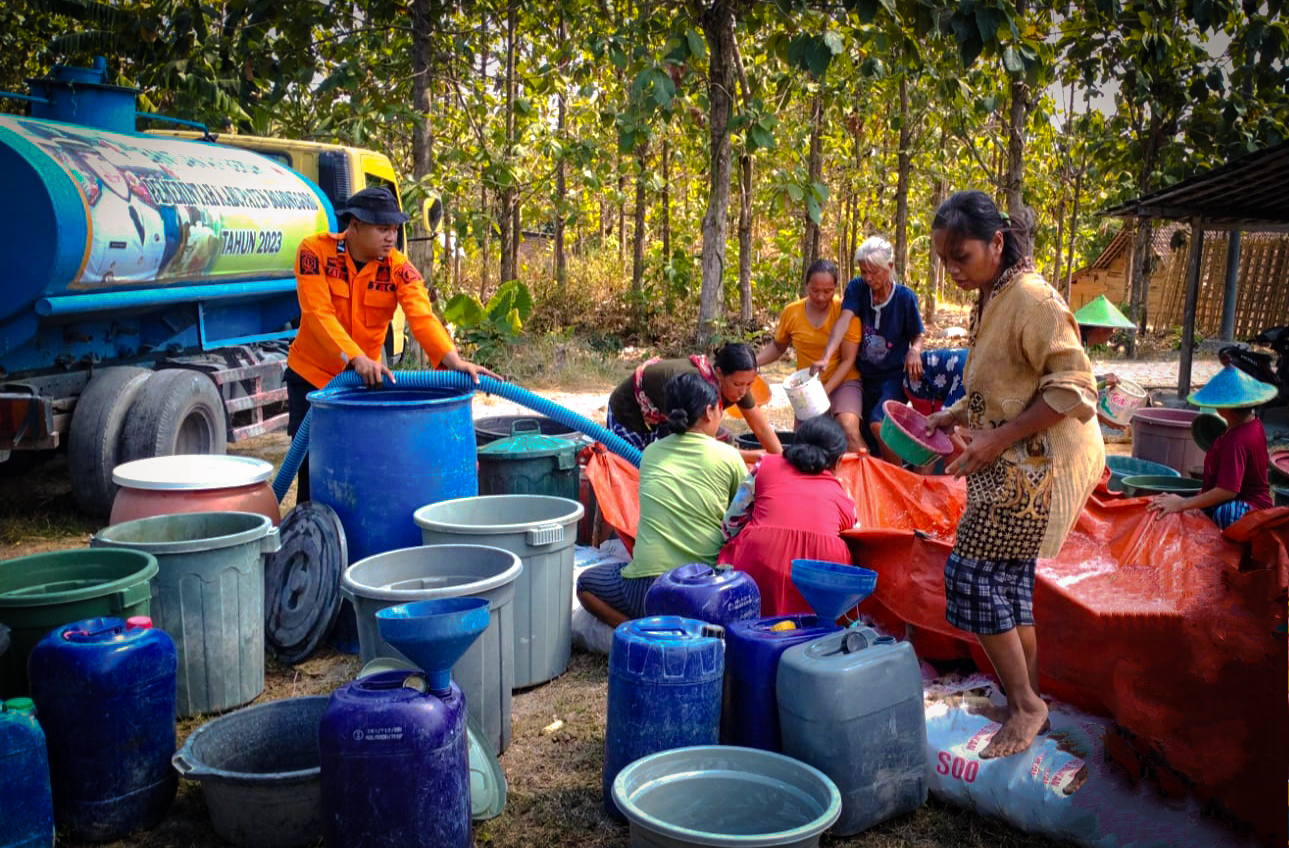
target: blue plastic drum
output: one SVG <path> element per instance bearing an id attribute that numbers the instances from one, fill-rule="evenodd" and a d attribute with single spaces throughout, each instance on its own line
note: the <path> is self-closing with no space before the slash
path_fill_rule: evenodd
<path id="1" fill-rule="evenodd" d="M 724 646 L 716 631 L 700 621 L 673 616 L 658 616 L 624 622 L 615 630 L 609 658 L 608 704 L 602 782 L 604 806 L 611 815 L 623 817 L 612 798 L 612 783 L 620 770 L 641 757 L 669 749 L 697 745 L 712 745 L 718 742 L 724 668 Z"/>
<path id="2" fill-rule="evenodd" d="M 168 634 L 152 627 L 147 617 L 123 621 L 118 618 L 91 618 L 57 628 L 37 644 L 29 658 L 30 691 L 47 738 L 55 814 L 59 830 L 77 839 L 109 842 L 161 821 L 176 794 L 178 777 L 170 763 L 176 748 L 176 646 Z"/>

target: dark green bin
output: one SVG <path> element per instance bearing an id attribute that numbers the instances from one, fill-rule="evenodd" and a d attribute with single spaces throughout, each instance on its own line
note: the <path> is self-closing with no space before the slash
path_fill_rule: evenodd
<path id="1" fill-rule="evenodd" d="M 543 434 L 536 419 L 520 419 L 513 423 L 511 436 L 490 443 L 478 449 L 478 495 L 543 495 L 579 501 L 579 470 L 576 459 L 578 444 L 573 441 Z"/>
<path id="2" fill-rule="evenodd" d="M 0 699 L 28 694 L 27 659 L 33 647 L 53 629 L 72 622 L 97 617 L 117 617 L 123 619 L 138 615 L 150 615 L 151 582 L 158 572 L 158 562 L 151 554 L 129 549 L 110 550 L 91 548 L 46 553 L 0 561 L 0 621 L 10 628 L 11 646 L 0 658 Z"/>

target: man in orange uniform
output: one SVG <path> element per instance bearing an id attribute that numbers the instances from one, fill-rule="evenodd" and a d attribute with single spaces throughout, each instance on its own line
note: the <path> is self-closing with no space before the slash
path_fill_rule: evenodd
<path id="1" fill-rule="evenodd" d="M 294 436 L 309 408 L 307 394 L 349 368 L 357 373 L 367 386 L 379 386 L 384 376 L 395 382 L 394 374 L 380 360 L 380 351 L 396 307 L 401 305 L 413 335 L 436 367 L 468 373 L 476 383 L 480 374 L 496 377 L 490 370 L 460 358 L 449 333 L 433 313 L 421 274 L 396 246 L 400 226 L 408 220 L 390 189 L 375 186 L 354 193 L 337 215 L 345 230 L 338 234 L 324 232 L 305 238 L 298 249 L 296 269 L 297 291 L 301 309 L 300 328 L 289 350 L 285 378 L 288 389 L 288 435 Z M 296 502 L 309 500 L 307 456 L 300 468 Z"/>

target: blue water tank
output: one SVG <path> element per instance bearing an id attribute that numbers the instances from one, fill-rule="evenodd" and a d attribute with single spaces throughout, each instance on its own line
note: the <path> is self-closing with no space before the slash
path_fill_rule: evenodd
<path id="1" fill-rule="evenodd" d="M 783 616 L 734 622 L 727 627 L 725 635 L 726 668 L 721 735 L 721 743 L 782 753 L 777 699 L 776 674 L 781 655 L 789 648 L 839 630 L 835 624 L 805 613 Z"/>
<path id="2" fill-rule="evenodd" d="M 390 671 L 373 674 L 341 687 L 332 695 L 319 728 L 324 843 L 329 846 L 468 848 L 472 844 L 469 765 L 466 732 L 467 714 L 465 700 L 455 683 L 446 691 L 428 692 L 428 679 L 420 672 Z"/>
<path id="3" fill-rule="evenodd" d="M 397 389 L 336 388 L 312 392 L 309 455 L 311 498 L 333 508 L 342 522 L 348 545 L 349 562 L 356 562 L 371 555 L 422 544 L 421 531 L 412 518 L 415 510 L 430 503 L 477 495 L 477 459 L 471 407 L 473 392 L 450 389 Z"/>
<path id="4" fill-rule="evenodd" d="M 15 698 L 6 703 L 0 714 L 0 775 L 4 775 L 4 790 L 0 792 L 0 848 L 53 848 L 55 841 L 53 806 L 45 737 L 28 698 Z"/>
<path id="5" fill-rule="evenodd" d="M 724 646 L 717 632 L 701 621 L 674 616 L 657 616 L 628 621 L 616 627 L 610 651 L 607 717 L 602 782 L 605 809 L 614 816 L 623 817 L 612 798 L 612 783 L 620 770 L 639 758 L 665 750 L 696 745 L 710 745 L 718 743 L 724 664 Z"/>
<path id="6" fill-rule="evenodd" d="M 118 618 L 91 618 L 56 628 L 36 645 L 29 658 L 30 692 L 47 737 L 56 818 L 60 830 L 75 838 L 96 841 L 114 840 L 159 823 L 175 796 L 178 778 L 170 762 L 176 748 L 176 645 L 165 632 L 152 628 L 150 619 L 143 617 L 125 622 Z"/>
<path id="7" fill-rule="evenodd" d="M 672 615 L 695 619 L 724 627 L 736 621 L 760 618 L 761 610 L 760 592 L 752 576 L 728 567 L 713 567 L 704 563 L 689 563 L 670 570 L 659 576 L 648 590 L 644 604 L 645 614 L 649 616 Z"/>
<path id="8" fill-rule="evenodd" d="M 784 753 L 819 769 L 836 783 L 842 798 L 842 812 L 831 833 L 845 837 L 923 805 L 927 796 L 926 734 L 920 668 L 912 646 L 868 628 L 849 628 L 788 649 L 781 658 L 777 675 L 778 703 Z"/>

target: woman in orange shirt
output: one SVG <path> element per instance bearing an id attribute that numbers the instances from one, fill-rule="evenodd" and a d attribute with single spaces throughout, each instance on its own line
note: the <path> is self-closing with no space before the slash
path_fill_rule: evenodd
<path id="1" fill-rule="evenodd" d="M 835 324 L 841 312 L 840 300 L 836 297 L 839 280 L 838 268 L 832 260 L 821 259 L 814 262 L 807 271 L 806 297 L 789 303 L 782 312 L 773 338 L 757 354 L 757 366 L 763 366 L 778 360 L 790 346 L 796 351 L 797 369 L 808 368 L 823 355 Z M 860 320 L 852 317 L 839 352 L 820 377 L 830 400 L 830 412 L 845 431 L 849 451 L 860 451 L 864 446 L 859 426 L 862 407 L 862 391 L 858 372 L 854 365 L 861 335 Z"/>

